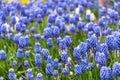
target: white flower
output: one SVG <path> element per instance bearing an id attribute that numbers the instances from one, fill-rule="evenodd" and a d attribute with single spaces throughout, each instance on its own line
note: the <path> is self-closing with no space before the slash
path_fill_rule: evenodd
<path id="1" fill-rule="evenodd" d="M 71 57 L 68 57 L 68 62 L 72 61 L 71 60 Z"/>
<path id="2" fill-rule="evenodd" d="M 93 22 L 95 19 L 96 19 L 94 13 L 91 13 L 90 18 Z"/>
<path id="3" fill-rule="evenodd" d="M 7 23 L 4 23 L 5 27 L 6 25 L 7 33 L 8 31 L 10 27 L 11 26 Z"/>
<path id="4" fill-rule="evenodd" d="M 91 14 L 91 10 L 89 9 L 87 10 L 86 11 L 86 15 L 90 15 Z"/>
<path id="5" fill-rule="evenodd" d="M 93 14 L 89 8 L 87 11 L 86 9 L 86 15 L 90 15 L 90 19 L 91 21 L 95 21 L 96 18 L 95 17 L 94 12 Z"/>
<path id="6" fill-rule="evenodd" d="M 73 72 L 71 70 L 70 73 L 71 77 L 73 74 Z"/>
<path id="7" fill-rule="evenodd" d="M 16 24 L 19 20 L 19 17 L 16 16 L 15 19 L 16 17 Z"/>
<path id="8" fill-rule="evenodd" d="M 6 49 L 6 46 L 4 44 L 4 49 Z"/>
<path id="9" fill-rule="evenodd" d="M 15 2 L 17 0 L 8 0 L 8 3 Z"/>
<path id="10" fill-rule="evenodd" d="M 69 32 L 70 30 L 70 28 L 68 24 L 66 24 L 66 28 Z"/>
<path id="11" fill-rule="evenodd" d="M 79 8 L 77 8 L 79 7 L 75 8 L 75 13 L 78 14 L 79 14 Z"/>

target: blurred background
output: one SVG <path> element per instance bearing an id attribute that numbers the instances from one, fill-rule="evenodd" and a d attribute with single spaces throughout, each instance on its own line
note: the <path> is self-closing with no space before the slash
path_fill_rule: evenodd
<path id="1" fill-rule="evenodd" d="M 12 2 L 19 1 L 23 4 L 27 4 L 31 1 L 40 1 L 44 2 L 48 0 L 3 0 L 3 1 L 8 3 Z M 105 7 L 106 7 L 106 2 L 109 2 L 111 0 L 95 0 L 99 2 L 99 4 L 100 4 Z"/>
<path id="2" fill-rule="evenodd" d="M 31 1 L 42 1 L 43 2 L 47 0 L 3 0 L 3 1 L 8 3 L 12 2 L 19 1 L 23 4 L 27 4 Z"/>

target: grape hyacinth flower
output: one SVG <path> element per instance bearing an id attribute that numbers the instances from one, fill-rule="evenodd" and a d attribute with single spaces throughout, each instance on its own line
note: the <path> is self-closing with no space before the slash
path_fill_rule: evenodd
<path id="1" fill-rule="evenodd" d="M 102 6 L 100 6 L 99 9 L 99 14 L 100 16 L 104 16 L 106 13 L 106 8 Z"/>
<path id="2" fill-rule="evenodd" d="M 26 47 L 28 47 L 30 44 L 30 39 L 28 35 L 25 36 L 26 43 Z"/>
<path id="3" fill-rule="evenodd" d="M 74 4 L 70 4 L 69 7 L 70 7 L 70 11 L 74 11 L 75 7 Z"/>
<path id="4" fill-rule="evenodd" d="M 41 52 L 43 55 L 45 60 L 47 60 L 47 59 L 50 54 L 48 49 L 42 49 Z"/>
<path id="5" fill-rule="evenodd" d="M 52 38 L 48 38 L 47 43 L 47 44 L 50 49 L 53 45 L 53 41 Z"/>
<path id="6" fill-rule="evenodd" d="M 20 48 L 24 48 L 28 45 L 27 44 L 26 40 L 24 36 L 21 36 L 19 39 L 19 46 Z"/>
<path id="7" fill-rule="evenodd" d="M 53 34 L 55 38 L 56 36 L 56 38 L 60 36 L 60 29 L 59 28 L 55 26 L 53 30 Z"/>
<path id="8" fill-rule="evenodd" d="M 99 39 L 97 42 L 96 50 L 94 51 L 99 52 L 100 52 L 100 46 L 101 48 L 100 44 L 101 44 Z"/>
<path id="9" fill-rule="evenodd" d="M 61 32 L 65 31 L 65 22 L 62 22 L 61 19 L 59 19 L 55 21 L 56 26 L 58 26 L 60 30 L 60 32 Z"/>
<path id="10" fill-rule="evenodd" d="M 113 77 L 117 78 L 118 77 L 120 76 L 120 63 L 116 62 L 113 64 L 112 73 Z"/>
<path id="11" fill-rule="evenodd" d="M 103 36 L 107 36 L 108 35 L 108 31 L 106 30 L 105 29 L 102 33 Z"/>
<path id="12" fill-rule="evenodd" d="M 62 61 L 65 65 L 67 63 L 68 59 L 68 55 L 67 51 L 62 51 L 61 58 Z"/>
<path id="13" fill-rule="evenodd" d="M 24 33 L 25 33 L 26 29 L 26 25 L 25 24 L 21 24 L 21 32 Z"/>
<path id="14" fill-rule="evenodd" d="M 79 7 L 79 12 L 81 15 L 84 11 L 84 8 L 81 4 Z"/>
<path id="15" fill-rule="evenodd" d="M 59 42 L 59 46 L 60 50 L 64 50 L 66 48 L 66 44 L 64 40 L 61 39 Z"/>
<path id="16" fill-rule="evenodd" d="M 88 31 L 93 31 L 94 25 L 94 23 L 92 22 L 88 23 L 86 26 L 88 29 Z"/>
<path id="17" fill-rule="evenodd" d="M 96 48 L 97 44 L 97 39 L 95 35 L 92 35 L 89 39 L 91 47 L 92 48 Z"/>
<path id="18" fill-rule="evenodd" d="M 75 25 L 73 25 L 77 22 L 76 21 L 74 16 L 70 16 L 69 18 L 69 22 L 72 28 L 73 26 L 75 29 Z"/>
<path id="19" fill-rule="evenodd" d="M 52 65 L 53 65 L 53 63 L 52 56 L 48 56 L 47 61 L 47 65 L 48 63 Z"/>
<path id="20" fill-rule="evenodd" d="M 24 63 L 24 67 L 28 67 L 29 65 L 29 64 L 28 60 L 25 60 Z"/>
<path id="21" fill-rule="evenodd" d="M 38 73 L 36 79 L 37 80 L 43 80 L 43 75 L 40 73 Z"/>
<path id="22" fill-rule="evenodd" d="M 0 28 L 1 34 L 6 34 L 7 32 L 7 28 L 5 24 L 2 24 Z"/>
<path id="23" fill-rule="evenodd" d="M 14 36 L 14 44 L 15 42 L 18 46 L 19 42 L 19 38 L 23 35 L 20 33 L 16 34 Z"/>
<path id="24" fill-rule="evenodd" d="M 82 42 L 81 42 L 79 46 L 80 53 L 80 57 L 81 56 L 85 57 L 86 55 L 86 43 Z"/>
<path id="25" fill-rule="evenodd" d="M 58 70 L 54 70 L 53 72 L 53 76 L 57 77 L 58 75 Z"/>
<path id="26" fill-rule="evenodd" d="M 90 3 L 89 1 L 88 6 L 90 9 L 94 9 L 95 5 L 91 2 Z"/>
<path id="27" fill-rule="evenodd" d="M 98 20 L 98 24 L 103 30 L 105 27 L 105 17 L 104 16 L 102 17 Z"/>
<path id="28" fill-rule="evenodd" d="M 37 17 L 37 23 L 41 23 L 42 22 L 42 18 L 40 14 L 38 14 Z"/>
<path id="29" fill-rule="evenodd" d="M 44 34 L 43 36 L 42 34 L 40 39 L 43 40 L 45 39 Z"/>
<path id="30" fill-rule="evenodd" d="M 62 7 L 64 11 L 67 10 L 67 3 L 66 2 L 62 2 L 61 8 Z M 56 1 L 57 1 L 58 0 L 56 0 Z"/>
<path id="31" fill-rule="evenodd" d="M 37 67 L 41 67 L 42 65 L 42 59 L 40 54 L 36 54 L 35 59 L 35 63 Z"/>
<path id="32" fill-rule="evenodd" d="M 63 39 L 61 37 L 57 37 L 57 39 L 56 44 L 59 46 L 60 39 L 61 40 Z"/>
<path id="33" fill-rule="evenodd" d="M 30 28 L 30 31 L 33 33 L 36 31 L 34 26 Z"/>
<path id="34" fill-rule="evenodd" d="M 25 51 L 25 55 L 28 59 L 30 56 L 30 51 Z"/>
<path id="35" fill-rule="evenodd" d="M 34 52 L 36 53 L 40 53 L 41 52 L 41 48 L 40 43 L 36 42 L 34 48 Z"/>
<path id="36" fill-rule="evenodd" d="M 7 60 L 7 56 L 5 51 L 4 50 L 0 50 L 0 58 L 2 61 L 6 61 Z"/>
<path id="37" fill-rule="evenodd" d="M 68 13 L 67 12 L 64 16 L 65 21 L 68 22 L 69 22 L 70 14 Z"/>
<path id="38" fill-rule="evenodd" d="M 90 38 L 94 33 L 95 32 L 92 31 L 88 32 L 88 38 Z"/>
<path id="39" fill-rule="evenodd" d="M 29 21 L 32 22 L 34 21 L 34 14 L 30 13 L 29 16 Z"/>
<path id="40" fill-rule="evenodd" d="M 100 31 L 101 33 L 100 28 L 101 27 L 97 26 L 93 29 L 95 34 L 98 38 L 100 35 Z"/>
<path id="41" fill-rule="evenodd" d="M 56 10 L 59 15 L 62 15 L 63 13 L 63 9 L 60 7 L 59 6 Z"/>
<path id="42" fill-rule="evenodd" d="M 28 33 L 30 33 L 28 29 L 26 29 L 25 34 L 28 35 L 30 34 Z"/>
<path id="43" fill-rule="evenodd" d="M 80 30 L 84 28 L 85 27 L 85 23 L 83 22 L 78 22 L 77 25 L 78 29 Z"/>
<path id="44" fill-rule="evenodd" d="M 17 61 L 15 60 L 13 60 L 12 64 L 13 66 L 17 66 Z"/>
<path id="45" fill-rule="evenodd" d="M 52 76 L 53 75 L 53 71 L 52 66 L 51 64 L 47 64 L 46 67 L 46 75 L 48 76 Z"/>
<path id="46" fill-rule="evenodd" d="M 13 40 L 13 34 L 11 33 L 8 34 L 8 39 L 11 40 Z"/>
<path id="47" fill-rule="evenodd" d="M 68 61 L 66 64 L 67 67 L 71 67 L 72 65 L 71 61 Z"/>
<path id="48" fill-rule="evenodd" d="M 86 41 L 86 51 L 89 52 L 91 48 L 89 37 Z"/>
<path id="49" fill-rule="evenodd" d="M 114 42 L 114 40 L 113 36 L 107 36 L 106 38 L 106 42 L 108 46 L 108 47 L 110 50 L 113 49 L 114 45 L 113 40 Z"/>
<path id="50" fill-rule="evenodd" d="M 27 69 L 27 74 L 26 72 L 27 80 L 34 80 L 34 78 L 33 74 L 32 69 L 28 68 L 30 69 Z"/>
<path id="51" fill-rule="evenodd" d="M 79 3 L 79 1 L 75 0 L 74 3 L 75 7 L 78 7 Z"/>
<path id="52" fill-rule="evenodd" d="M 70 37 L 71 36 L 66 36 L 62 39 L 65 41 L 67 47 L 70 47 L 72 45 L 72 41 Z"/>
<path id="53" fill-rule="evenodd" d="M 76 61 L 80 61 L 81 60 L 79 47 L 75 47 L 73 53 L 74 58 Z"/>
<path id="54" fill-rule="evenodd" d="M 59 63 L 58 65 L 58 69 L 61 69 L 62 67 L 62 63 Z"/>
<path id="55" fill-rule="evenodd" d="M 19 32 L 21 31 L 21 24 L 20 23 L 16 23 L 15 26 L 14 26 L 16 31 Z"/>
<path id="56" fill-rule="evenodd" d="M 16 17 L 15 16 L 11 16 L 11 23 L 14 25 L 16 22 Z"/>
<path id="57" fill-rule="evenodd" d="M 88 6 L 87 1 L 88 0 L 83 0 L 85 1 L 81 1 L 81 5 L 84 7 L 87 7 Z"/>
<path id="58" fill-rule="evenodd" d="M 83 74 L 87 69 L 88 63 L 89 62 L 85 60 L 87 59 L 83 60 L 80 62 L 80 69 L 82 72 Z"/>
<path id="59" fill-rule="evenodd" d="M 16 55 L 19 60 L 21 60 L 24 56 L 23 49 L 18 49 Z"/>
<path id="60" fill-rule="evenodd" d="M 14 69 L 12 68 L 10 69 L 9 70 L 9 76 L 8 74 L 9 80 L 16 80 L 16 76 L 14 72 Z"/>
<path id="61" fill-rule="evenodd" d="M 59 62 L 57 58 L 55 58 L 53 64 L 55 69 L 58 69 L 59 65 Z"/>
<path id="62" fill-rule="evenodd" d="M 48 27 L 44 29 L 43 33 L 45 37 L 45 38 L 49 38 L 52 37 L 52 30 Z"/>
<path id="63" fill-rule="evenodd" d="M 33 36 L 34 38 L 39 40 L 40 38 L 41 40 L 41 35 L 39 34 L 33 34 Z"/>
<path id="64" fill-rule="evenodd" d="M 70 73 L 69 68 L 63 68 L 62 73 L 64 76 L 68 75 Z"/>
<path id="65" fill-rule="evenodd" d="M 113 35 L 110 35 L 106 37 L 106 42 L 109 50 L 114 50 L 118 49 L 118 46 L 116 41 Z"/>
<path id="66" fill-rule="evenodd" d="M 91 16 L 87 14 L 86 17 L 86 21 L 89 22 L 91 21 L 90 17 Z"/>
<path id="67" fill-rule="evenodd" d="M 88 69 L 91 70 L 94 68 L 94 64 L 93 63 L 89 63 L 88 65 Z"/>
<path id="68" fill-rule="evenodd" d="M 105 66 L 103 66 L 102 68 L 101 66 L 100 72 L 100 76 L 101 80 L 111 80 L 112 76 L 112 72 L 110 68 Z"/>
<path id="69" fill-rule="evenodd" d="M 75 14 L 75 16 L 76 24 L 79 20 L 79 16 L 80 18 L 79 14 Z"/>
<path id="70" fill-rule="evenodd" d="M 70 24 L 70 33 L 74 34 L 76 31 L 75 25 L 74 24 Z"/>
<path id="71" fill-rule="evenodd" d="M 112 29 L 108 27 L 107 30 L 108 34 L 111 34 L 113 30 Z"/>
<path id="72" fill-rule="evenodd" d="M 87 34 L 88 32 L 88 28 L 86 27 L 85 26 L 82 30 L 83 32 Z"/>
<path id="73" fill-rule="evenodd" d="M 75 75 L 79 76 L 83 73 L 82 72 L 80 69 L 80 65 L 77 64 L 77 66 L 76 64 L 74 69 Z"/>
<path id="74" fill-rule="evenodd" d="M 55 15 L 51 14 L 48 16 L 48 23 L 52 23 L 55 22 Z"/>
<path id="75" fill-rule="evenodd" d="M 101 49 L 101 53 L 102 51 L 105 55 L 107 60 L 108 59 L 109 60 L 110 59 L 110 55 L 108 49 L 107 44 L 101 44 L 100 51 Z"/>
<path id="76" fill-rule="evenodd" d="M 95 59 L 97 64 L 98 64 L 98 67 L 101 68 L 102 66 L 106 66 L 106 58 L 104 53 L 97 52 L 96 55 Z"/>
<path id="77" fill-rule="evenodd" d="M 116 38 L 116 43 L 120 49 L 120 37 L 119 33 L 118 33 L 115 38 Z"/>
<path id="78" fill-rule="evenodd" d="M 8 31 L 8 33 L 12 33 L 13 32 L 12 28 L 10 28 L 6 31 Z"/>

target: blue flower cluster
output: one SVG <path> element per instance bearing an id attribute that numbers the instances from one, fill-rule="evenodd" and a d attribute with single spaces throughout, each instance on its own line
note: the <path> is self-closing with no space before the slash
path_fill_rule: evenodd
<path id="1" fill-rule="evenodd" d="M 110 0 L 105 0 L 107 6 L 100 5 L 96 2 L 99 0 L 48 0 L 44 2 L 40 0 L 36 1 L 31 1 L 25 5 L 22 4 L 18 1 L 7 3 L 2 0 L 0 0 L 0 58 L 0 80 L 50 80 L 48 79 L 57 80 L 70 80 L 67 78 L 76 78 L 73 80 L 79 80 L 77 76 L 82 76 L 83 79 L 84 74 L 87 73 L 88 77 L 94 74 L 98 77 L 93 77 L 90 79 L 85 78 L 85 80 L 99 80 L 106 80 L 119 79 L 120 75 L 120 58 L 119 60 L 120 55 L 119 50 L 120 52 L 120 10 L 119 12 L 120 6 L 120 1 L 115 0 L 111 3 Z"/>

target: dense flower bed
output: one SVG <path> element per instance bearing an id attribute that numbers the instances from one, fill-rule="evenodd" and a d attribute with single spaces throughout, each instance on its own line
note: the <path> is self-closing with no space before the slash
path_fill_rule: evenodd
<path id="1" fill-rule="evenodd" d="M 30 2 L 26 6 L 17 1 L 9 3 L 5 3 L 0 0 L 0 76 L 0 80 L 110 80 L 114 79 L 119 80 L 120 74 L 120 23 L 119 18 L 120 10 L 120 2 L 118 1 L 110 2 L 110 4 L 106 1 L 107 6 L 105 7 L 98 4 L 97 0 L 49 0 L 46 2 L 36 1 L 38 2 Z"/>

